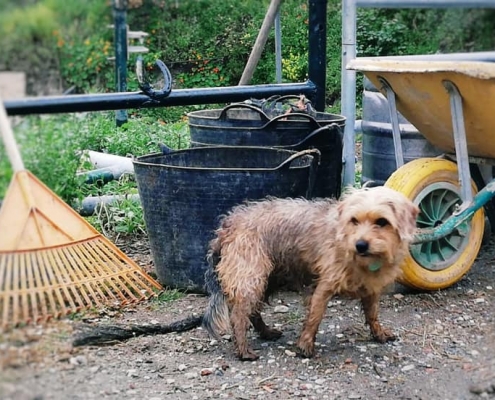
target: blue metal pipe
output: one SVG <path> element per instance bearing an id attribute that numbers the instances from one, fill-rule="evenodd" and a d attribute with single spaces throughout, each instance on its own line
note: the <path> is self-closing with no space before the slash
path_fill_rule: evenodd
<path id="1" fill-rule="evenodd" d="M 167 97 L 153 99 L 141 92 L 110 93 L 98 94 L 87 94 L 64 96 L 55 96 L 27 98 L 5 101 L 5 107 L 9 115 L 47 114 L 58 113 L 99 111 L 140 108 L 150 108 L 204 104 L 212 104 L 242 101 L 251 98 L 266 98 L 276 95 L 296 95 L 303 94 L 310 98 L 315 96 L 317 89 L 314 83 L 308 81 L 303 83 L 255 85 L 223 87 L 215 88 L 183 89 L 173 90 Z"/>
<path id="2" fill-rule="evenodd" d="M 114 16 L 114 37 L 115 59 L 115 88 L 116 92 L 127 92 L 127 59 L 128 55 L 127 36 L 127 21 L 126 23 L 127 14 L 126 10 L 127 6 L 127 0 L 114 0 L 113 14 Z M 116 125 L 120 126 L 127 122 L 127 110 L 117 110 L 116 115 Z"/>
<path id="3" fill-rule="evenodd" d="M 327 0 L 310 0 L 308 8 L 309 14 L 309 22 L 308 27 L 309 31 L 308 56 L 308 76 L 310 81 L 314 83 L 316 87 L 316 91 L 311 99 L 314 108 L 319 111 L 324 111 L 325 107 L 326 68 L 326 29 L 327 7 Z"/>

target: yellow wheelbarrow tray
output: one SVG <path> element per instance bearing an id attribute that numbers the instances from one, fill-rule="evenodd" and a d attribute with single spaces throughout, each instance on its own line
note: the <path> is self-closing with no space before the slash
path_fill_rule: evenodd
<path id="1" fill-rule="evenodd" d="M 347 68 L 363 72 L 378 89 L 387 97 L 392 125 L 397 168 L 385 184 L 403 193 L 413 200 L 422 209 L 417 222 L 418 230 L 409 255 L 403 265 L 402 283 L 419 289 L 434 290 L 447 287 L 460 280 L 471 267 L 477 257 L 483 237 L 485 220 L 483 206 L 493 198 L 495 190 L 495 179 L 480 188 L 471 180 L 470 164 L 495 165 L 495 135 L 492 131 L 495 127 L 495 64 L 484 62 L 460 61 L 410 61 L 379 58 L 359 58 L 349 62 Z M 401 113 L 427 140 L 446 154 L 445 158 L 423 158 L 412 161 L 404 165 L 397 112 Z"/>

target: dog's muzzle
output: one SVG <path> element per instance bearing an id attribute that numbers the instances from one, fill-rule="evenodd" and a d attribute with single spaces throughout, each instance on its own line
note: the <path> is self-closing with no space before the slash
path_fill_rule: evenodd
<path id="1" fill-rule="evenodd" d="M 361 239 L 356 242 L 355 247 L 358 254 L 362 256 L 366 256 L 370 253 L 368 253 L 369 247 L 369 243 L 365 240 Z"/>

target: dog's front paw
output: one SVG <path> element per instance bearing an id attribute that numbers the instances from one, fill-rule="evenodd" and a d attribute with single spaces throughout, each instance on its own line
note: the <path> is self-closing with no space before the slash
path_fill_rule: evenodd
<path id="1" fill-rule="evenodd" d="M 239 360 L 244 361 L 254 361 L 258 359 L 259 357 L 259 355 L 252 350 L 251 349 L 247 349 L 247 350 L 241 353 L 238 353 L 238 356 Z"/>
<path id="2" fill-rule="evenodd" d="M 397 339 L 396 335 L 389 329 L 383 328 L 378 331 L 374 332 L 373 331 L 373 335 L 375 339 L 375 340 L 381 343 L 385 343 L 389 341 L 394 341 Z"/>
<path id="3" fill-rule="evenodd" d="M 313 357 L 314 353 L 314 341 L 310 341 L 299 339 L 299 340 L 296 345 L 298 354 L 303 357 L 309 358 Z"/>

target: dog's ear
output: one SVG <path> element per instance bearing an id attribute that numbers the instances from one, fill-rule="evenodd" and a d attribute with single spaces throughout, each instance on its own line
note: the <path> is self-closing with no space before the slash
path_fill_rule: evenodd
<path id="1" fill-rule="evenodd" d="M 412 240 L 417 229 L 416 222 L 418 216 L 420 211 L 418 206 L 408 199 L 404 199 L 404 201 L 400 208 L 399 213 L 399 222 L 400 226 L 399 233 L 401 240 Z"/>

